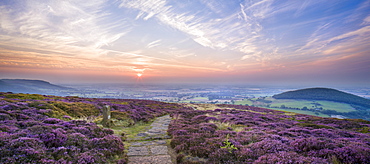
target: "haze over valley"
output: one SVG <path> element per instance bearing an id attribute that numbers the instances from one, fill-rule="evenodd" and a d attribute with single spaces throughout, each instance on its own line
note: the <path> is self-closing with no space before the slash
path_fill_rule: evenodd
<path id="1" fill-rule="evenodd" d="M 290 96 L 279 96 L 294 90 L 303 89 L 304 86 L 268 86 L 248 85 L 194 84 L 146 84 L 142 83 L 124 84 L 64 84 L 56 85 L 45 81 L 37 80 L 13 79 L 3 79 L 0 81 L 3 85 L 0 88 L 0 92 L 29 93 L 34 94 L 53 95 L 92 98 L 138 99 L 147 100 L 153 100 L 174 103 L 207 104 L 228 104 L 260 107 L 283 111 L 300 113 L 324 117 L 370 119 L 370 105 L 365 105 L 370 103 L 370 88 L 351 88 L 347 87 L 337 88 L 342 91 L 334 90 L 326 95 L 326 88 L 318 88 L 319 91 L 298 92 Z M 365 101 L 365 103 L 357 104 L 358 100 L 360 102 Z"/>

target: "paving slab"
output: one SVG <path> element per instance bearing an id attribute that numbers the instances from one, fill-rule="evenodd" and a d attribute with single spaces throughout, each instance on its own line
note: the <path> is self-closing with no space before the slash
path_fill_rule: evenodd
<path id="1" fill-rule="evenodd" d="M 170 155 L 159 155 L 157 156 L 152 156 L 136 157 L 129 157 L 128 159 L 130 164 L 172 164 L 171 158 Z"/>
<path id="2" fill-rule="evenodd" d="M 147 147 L 143 146 L 141 147 L 129 147 L 128 154 L 128 156 L 140 156 L 149 155 L 149 152 Z"/>
<path id="3" fill-rule="evenodd" d="M 154 146 L 149 149 L 151 149 L 151 153 L 157 155 L 164 155 L 168 154 L 168 150 L 167 146 Z"/>
<path id="4" fill-rule="evenodd" d="M 145 132 L 139 133 L 137 134 L 136 138 L 129 140 L 131 141 L 130 146 L 128 150 L 128 158 L 129 164 L 172 164 L 171 157 L 169 153 L 167 145 L 167 140 L 171 138 L 167 134 L 168 127 L 171 121 L 171 117 L 168 115 L 159 117 L 151 124 L 151 128 Z"/>

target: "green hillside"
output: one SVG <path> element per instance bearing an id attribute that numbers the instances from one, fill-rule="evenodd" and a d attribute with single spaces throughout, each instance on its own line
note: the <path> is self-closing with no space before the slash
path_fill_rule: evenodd
<path id="1" fill-rule="evenodd" d="M 306 88 L 308 89 L 303 89 L 292 91 L 285 92 L 280 94 L 274 95 L 273 98 L 278 99 L 296 99 L 315 100 L 322 100 L 340 102 L 358 106 L 361 106 L 366 108 L 370 108 L 370 100 L 351 94 L 337 90 L 328 88 Z"/>

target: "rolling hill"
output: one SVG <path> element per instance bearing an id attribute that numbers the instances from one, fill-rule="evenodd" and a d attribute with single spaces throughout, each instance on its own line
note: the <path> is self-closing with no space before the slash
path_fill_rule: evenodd
<path id="1" fill-rule="evenodd" d="M 273 96 L 273 98 L 278 99 L 296 99 L 315 100 L 322 100 L 340 102 L 364 107 L 370 109 L 370 100 L 364 98 L 359 96 L 337 90 L 328 88 L 306 88 L 308 89 L 303 89 L 292 91 L 284 92 Z"/>
<path id="2" fill-rule="evenodd" d="M 0 82 L 0 92 L 7 92 L 22 93 L 43 94 L 54 94 L 61 95 L 57 93 L 63 92 L 66 92 L 75 90 L 76 89 L 61 86 L 49 83 L 50 82 L 39 80 L 19 79 L 1 79 Z"/>

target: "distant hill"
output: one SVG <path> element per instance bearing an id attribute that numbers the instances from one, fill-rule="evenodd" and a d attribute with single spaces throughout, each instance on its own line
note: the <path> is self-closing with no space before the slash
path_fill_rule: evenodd
<path id="1" fill-rule="evenodd" d="M 19 79 L 1 79 L 0 82 L 0 92 L 7 92 L 22 93 L 43 94 L 54 94 L 58 93 L 63 92 L 73 91 L 75 89 L 71 88 L 65 87 L 49 83 L 50 82 L 39 80 Z"/>
<path id="2" fill-rule="evenodd" d="M 345 103 L 353 105 L 358 105 L 363 107 L 370 108 L 370 100 L 365 98 L 348 93 L 333 89 L 327 88 L 306 88 L 308 89 L 303 89 L 292 91 L 284 92 L 273 96 L 273 98 L 278 99 L 295 99 L 316 100 L 323 100 L 339 102 Z"/>

